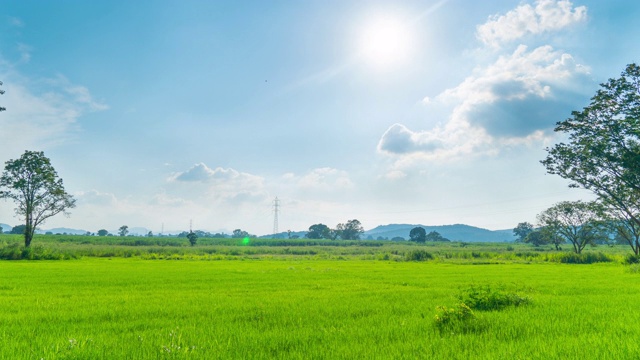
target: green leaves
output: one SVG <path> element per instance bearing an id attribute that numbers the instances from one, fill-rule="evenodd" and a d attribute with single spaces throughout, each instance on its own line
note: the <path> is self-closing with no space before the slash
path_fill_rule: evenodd
<path id="1" fill-rule="evenodd" d="M 581 111 L 574 111 L 569 119 L 558 123 L 555 131 L 568 134 L 569 143 L 561 143 L 547 149 L 548 155 L 541 163 L 546 167 L 548 172 L 573 181 L 570 187 L 580 187 L 590 190 L 598 197 L 601 204 L 611 212 L 622 217 L 622 221 L 633 221 L 636 226 L 640 226 L 640 219 L 636 216 L 640 209 L 640 132 L 640 66 L 630 63 L 619 78 L 604 83 L 591 100 L 590 104 Z"/>
<path id="2" fill-rule="evenodd" d="M 4 171 L 0 177 L 0 198 L 8 198 L 17 203 L 16 214 L 25 218 L 26 227 L 25 236 L 25 246 L 29 246 L 36 227 L 48 218 L 60 213 L 64 213 L 67 209 L 75 207 L 75 199 L 65 191 L 62 180 L 58 176 L 50 161 L 42 152 L 27 151 L 18 159 L 7 161 Z"/>

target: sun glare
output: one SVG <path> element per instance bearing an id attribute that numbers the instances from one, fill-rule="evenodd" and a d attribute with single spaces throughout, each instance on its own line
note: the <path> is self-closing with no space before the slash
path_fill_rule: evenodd
<path id="1" fill-rule="evenodd" d="M 410 30 L 410 25 L 402 22 L 401 19 L 388 15 L 379 15 L 369 19 L 362 28 L 359 39 L 359 53 L 364 62 L 377 69 L 388 69 L 402 65 L 410 59 L 413 45 L 413 35 Z"/>

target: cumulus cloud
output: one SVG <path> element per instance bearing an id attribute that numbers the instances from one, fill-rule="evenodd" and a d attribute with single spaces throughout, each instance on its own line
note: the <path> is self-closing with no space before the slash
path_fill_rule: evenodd
<path id="1" fill-rule="evenodd" d="M 525 137 L 536 131 L 549 129 L 558 121 L 557 114 L 568 114 L 576 103 L 584 99 L 581 86 L 590 82 L 588 68 L 576 63 L 571 55 L 555 50 L 549 46 L 542 46 L 530 51 L 522 44 L 510 55 L 501 57 L 493 64 L 477 71 L 475 75 L 467 77 L 460 85 L 443 93 L 438 97 L 445 101 L 454 101 L 459 103 L 451 121 L 466 122 L 473 126 L 482 127 L 490 135 L 496 137 Z"/>
<path id="2" fill-rule="evenodd" d="M 494 47 L 498 47 L 503 43 L 512 41 L 523 37 L 530 34 L 540 34 L 545 32 L 556 31 L 583 21 L 587 20 L 587 8 L 584 6 L 574 7 L 571 1 L 567 0 L 539 0 L 535 2 L 535 6 L 528 4 L 523 4 L 510 11 L 503 15 L 494 15 L 485 23 L 477 27 L 477 36 L 479 40 L 488 45 Z"/>
<path id="3" fill-rule="evenodd" d="M 543 140 L 560 118 L 588 99 L 588 92 L 593 86 L 588 67 L 577 63 L 571 55 L 547 45 L 531 48 L 522 43 L 511 50 L 501 50 L 494 61 L 478 67 L 458 85 L 445 91 L 434 97 L 425 97 L 422 103 L 426 107 L 439 104 L 452 107 L 451 114 L 445 123 L 431 129 L 414 131 L 401 124 L 394 124 L 383 134 L 378 144 L 378 152 L 396 157 L 398 163 L 410 164 L 415 159 L 450 159 L 470 154 L 497 154 L 502 146 L 519 144 L 524 145 Z M 586 7 L 574 7 L 570 1 L 539 0 L 532 5 L 524 4 L 502 16 L 494 16 L 486 23 L 478 27 L 478 38 L 486 45 L 494 45 L 521 38 L 527 35 L 559 30 L 586 19 Z"/>
<path id="4" fill-rule="evenodd" d="M 266 195 L 264 182 L 264 178 L 259 176 L 241 172 L 230 168 L 227 169 L 219 167 L 212 169 L 203 163 L 198 163 L 186 171 L 173 174 L 168 181 L 179 183 L 198 183 L 204 185 L 207 197 L 220 200 L 224 199 L 228 200 L 245 201 L 249 201 L 263 199 Z"/>

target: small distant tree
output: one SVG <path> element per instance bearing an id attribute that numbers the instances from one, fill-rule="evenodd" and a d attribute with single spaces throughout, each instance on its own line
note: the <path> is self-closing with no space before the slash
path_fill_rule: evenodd
<path id="1" fill-rule="evenodd" d="M 97 234 L 99 235 L 97 236 L 106 236 L 110 233 L 105 229 L 102 229 L 98 230 Z"/>
<path id="2" fill-rule="evenodd" d="M 521 242 L 525 242 L 525 240 L 529 234 L 531 234 L 534 230 L 534 226 L 530 223 L 526 222 L 522 222 L 517 225 L 513 230 L 514 235 L 518 237 L 519 238 L 515 241 Z"/>
<path id="3" fill-rule="evenodd" d="M 580 201 L 565 201 L 557 204 L 544 211 L 538 215 L 538 221 L 541 226 L 545 227 L 549 235 L 560 237 L 572 244 L 575 253 L 579 255 L 587 244 L 595 245 L 597 240 L 603 237 L 602 224 L 599 220 L 597 209 L 594 204 Z"/>
<path id="4" fill-rule="evenodd" d="M 195 246 L 197 242 L 198 236 L 192 231 L 190 231 L 187 235 L 188 240 L 191 246 Z"/>
<path id="5" fill-rule="evenodd" d="M 340 237 L 344 240 L 360 240 L 360 235 L 364 233 L 364 230 L 361 224 L 357 219 L 352 219 L 354 220 L 350 220 L 345 224 L 338 224 L 336 227 L 336 231 L 339 232 Z"/>
<path id="6" fill-rule="evenodd" d="M 232 234 L 232 238 L 243 238 L 248 237 L 250 236 L 248 232 L 240 229 L 235 229 Z"/>
<path id="7" fill-rule="evenodd" d="M 127 225 L 124 225 L 120 227 L 118 231 L 119 236 L 122 237 L 126 236 L 129 232 L 128 227 Z"/>
<path id="8" fill-rule="evenodd" d="M 390 240 L 398 242 L 399 241 L 405 241 L 405 238 L 400 236 L 395 236 L 397 237 L 394 237 Z"/>
<path id="9" fill-rule="evenodd" d="M 331 237 L 331 230 L 328 226 L 321 223 L 318 224 L 310 225 L 309 230 L 305 236 L 306 238 L 311 239 L 330 239 Z"/>
<path id="10" fill-rule="evenodd" d="M 4 227 L 0 226 L 0 234 L 3 234 L 3 228 Z"/>
<path id="11" fill-rule="evenodd" d="M 444 237 L 436 231 L 432 231 L 426 235 L 426 241 L 443 242 L 449 242 L 450 240 Z"/>
<path id="12" fill-rule="evenodd" d="M 25 235 L 26 225 L 15 225 L 17 226 L 13 226 L 11 232 L 10 230 L 10 234 L 21 235 Z"/>
<path id="13" fill-rule="evenodd" d="M 25 247 L 29 247 L 35 233 L 36 228 L 47 219 L 60 213 L 67 214 L 66 210 L 75 207 L 75 199 L 65 191 L 62 180 L 58 176 L 50 161 L 43 152 L 25 151 L 23 155 L 18 159 L 7 161 L 3 172 L 0 178 L 0 198 L 10 199 L 17 203 L 16 214 L 25 218 L 25 229 L 24 233 Z"/>
<path id="14" fill-rule="evenodd" d="M 410 235 L 410 241 L 419 242 L 417 243 L 422 243 L 426 242 L 426 231 L 424 228 L 420 227 L 414 227 L 410 232 L 409 237 Z"/>
<path id="15" fill-rule="evenodd" d="M 149 231 L 147 234 L 147 237 L 153 237 L 154 236 L 152 232 L 153 231 Z"/>

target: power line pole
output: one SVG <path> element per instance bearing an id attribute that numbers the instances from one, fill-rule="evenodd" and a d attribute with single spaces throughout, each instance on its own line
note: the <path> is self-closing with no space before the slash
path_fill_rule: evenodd
<path id="1" fill-rule="evenodd" d="M 273 200 L 274 206 L 274 219 L 273 232 L 274 238 L 278 233 L 278 221 L 279 203 L 279 199 L 276 197 L 274 201 Z"/>

